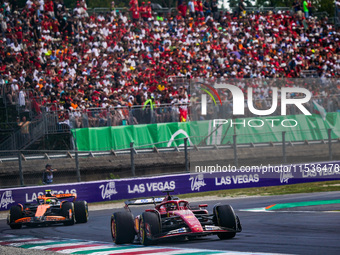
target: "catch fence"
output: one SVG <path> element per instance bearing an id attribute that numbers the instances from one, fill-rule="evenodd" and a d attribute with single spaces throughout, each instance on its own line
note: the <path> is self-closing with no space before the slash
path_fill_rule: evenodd
<path id="1" fill-rule="evenodd" d="M 223 137 L 225 144 L 207 142 L 207 141 L 217 139 L 210 136 L 204 137 L 188 137 L 175 139 L 177 146 L 167 147 L 168 141 L 164 141 L 157 144 L 147 144 L 136 146 L 133 141 L 126 148 L 118 150 L 94 151 L 79 151 L 75 150 L 61 151 L 11 151 L 1 152 L 0 159 L 1 168 L 0 173 L 0 188 L 21 186 L 42 185 L 42 175 L 46 163 L 52 164 L 58 171 L 54 173 L 54 184 L 75 182 L 136 177 L 155 175 L 162 175 L 172 173 L 189 173 L 195 165 L 213 164 L 217 163 L 239 167 L 247 165 L 274 165 L 324 161 L 340 160 L 340 140 L 338 134 L 339 130 L 319 130 L 323 139 L 315 140 L 294 140 L 295 135 L 289 132 L 266 133 L 256 134 L 265 138 L 267 136 L 267 142 L 256 142 L 255 135 L 246 137 L 249 142 L 242 142 L 244 135 L 233 134 Z M 273 142 L 269 140 L 273 135 L 280 138 L 278 141 Z"/>

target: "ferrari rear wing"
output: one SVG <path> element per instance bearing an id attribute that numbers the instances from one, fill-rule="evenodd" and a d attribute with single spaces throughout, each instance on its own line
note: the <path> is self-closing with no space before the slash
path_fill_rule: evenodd
<path id="1" fill-rule="evenodd" d="M 131 205 L 143 205 L 152 204 L 157 205 L 155 204 L 160 203 L 171 200 L 176 200 L 179 198 L 170 196 L 170 192 L 175 192 L 172 190 L 164 190 L 161 192 L 166 193 L 167 193 L 167 195 L 164 199 L 164 197 L 159 197 L 143 198 L 128 200 L 124 201 L 126 210 Z"/>
<path id="2" fill-rule="evenodd" d="M 128 200 L 124 202 L 125 204 L 125 206 L 136 205 L 141 205 L 154 204 L 163 202 L 164 198 L 157 198 L 151 197 L 153 198 L 144 198 L 138 199 Z"/>

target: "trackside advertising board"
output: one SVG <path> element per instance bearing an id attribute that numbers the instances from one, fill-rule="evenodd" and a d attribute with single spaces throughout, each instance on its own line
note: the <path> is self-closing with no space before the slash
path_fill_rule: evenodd
<path id="1" fill-rule="evenodd" d="M 188 137 L 190 145 L 199 145 L 204 140 L 205 145 L 224 145 L 232 142 L 233 135 L 236 131 L 238 144 L 254 142 L 255 143 L 278 142 L 282 142 L 282 132 L 286 131 L 286 141 L 292 141 L 319 140 L 328 139 L 327 133 L 327 129 L 332 129 L 331 138 L 336 139 L 340 137 L 340 112 L 327 113 L 325 121 L 319 114 L 315 114 L 308 116 L 302 115 L 276 116 L 272 118 L 258 117 L 234 119 L 233 120 L 223 119 L 217 116 L 216 119 L 186 122 L 164 123 L 141 125 L 120 126 L 91 128 L 72 129 L 73 136 L 76 137 L 78 151 L 98 151 L 127 149 L 130 148 L 130 142 L 133 141 L 136 148 L 165 147 L 183 146 L 183 138 Z"/>
<path id="2" fill-rule="evenodd" d="M 88 202 L 99 202 L 142 197 L 163 196 L 162 190 L 169 189 L 175 190 L 174 195 L 190 193 L 229 189 L 284 185 L 308 182 L 336 180 L 340 180 L 340 161 L 334 161 L 332 162 L 326 162 L 272 166 L 252 167 L 243 167 L 238 169 L 230 168 L 226 166 L 212 166 L 208 169 L 197 169 L 197 173 L 138 178 L 106 180 L 102 181 L 52 185 L 37 186 L 16 188 L 0 189 L 0 210 L 9 210 L 10 207 L 18 203 L 24 204 L 25 203 L 35 202 L 38 196 L 44 194 L 46 189 L 50 189 L 55 193 L 77 193 L 78 200 L 85 200 Z"/>

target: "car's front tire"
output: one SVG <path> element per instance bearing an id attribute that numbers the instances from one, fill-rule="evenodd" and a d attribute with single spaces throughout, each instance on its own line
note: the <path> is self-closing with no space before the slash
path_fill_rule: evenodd
<path id="1" fill-rule="evenodd" d="M 86 223 L 88 220 L 88 205 L 86 201 L 75 201 L 74 204 L 75 217 L 76 223 Z"/>
<path id="2" fill-rule="evenodd" d="M 22 224 L 15 224 L 14 222 L 19 219 L 22 218 L 22 210 L 20 206 L 13 206 L 10 209 L 9 219 L 8 217 L 9 224 L 11 229 L 18 229 L 22 228 Z"/>
<path id="3" fill-rule="evenodd" d="M 160 222 L 159 217 L 156 213 L 150 212 L 145 212 L 141 215 L 139 231 L 139 235 L 140 243 L 143 245 L 149 245 L 153 243 L 153 241 L 148 237 L 151 237 L 160 233 L 161 233 L 161 226 Z"/>
<path id="4" fill-rule="evenodd" d="M 134 222 L 132 214 L 128 212 L 124 211 L 120 212 L 115 212 L 111 217 L 111 233 L 113 241 L 117 244 L 133 243 L 136 233 L 134 227 Z"/>
<path id="5" fill-rule="evenodd" d="M 218 226 L 225 227 L 233 230 L 235 230 L 230 232 L 224 233 L 219 233 L 218 236 L 221 240 L 230 239 L 234 237 L 235 237 L 238 225 L 238 221 L 234 211 L 232 207 L 229 205 L 217 205 L 214 209 L 214 214 L 217 222 L 216 222 Z"/>

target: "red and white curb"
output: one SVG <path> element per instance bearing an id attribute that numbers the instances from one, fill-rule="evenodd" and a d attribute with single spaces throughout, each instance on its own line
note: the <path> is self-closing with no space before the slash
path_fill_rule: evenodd
<path id="1" fill-rule="evenodd" d="M 27 236 L 4 235 L 0 235 L 0 245 L 21 248 L 30 249 L 51 251 L 64 254 L 79 254 L 102 255 L 116 254 L 133 255 L 141 255 L 145 254 L 160 255 L 174 255 L 179 254 L 202 255 L 208 255 L 216 254 L 221 255 L 225 254 L 230 255 L 234 254 L 241 255 L 257 255 L 264 254 L 268 255 L 273 253 L 256 253 L 248 252 L 226 251 L 195 249 L 189 249 L 154 246 L 149 246 L 147 247 L 139 245 L 116 245 L 112 243 L 101 242 L 80 240 L 72 239 L 73 240 L 61 239 L 43 239 Z"/>

